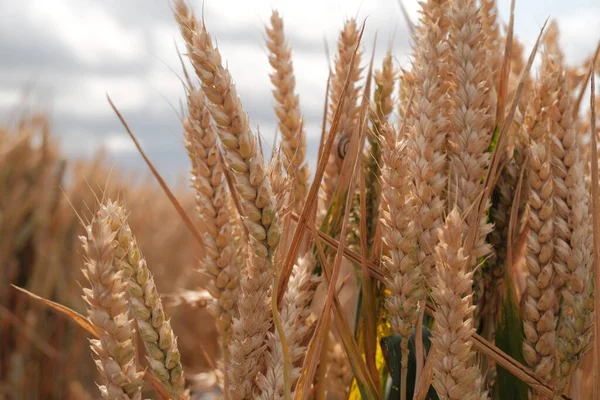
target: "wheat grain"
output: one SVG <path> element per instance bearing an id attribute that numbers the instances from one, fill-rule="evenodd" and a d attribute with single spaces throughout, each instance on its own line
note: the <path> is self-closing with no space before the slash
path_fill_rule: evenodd
<path id="1" fill-rule="evenodd" d="M 104 381 L 104 385 L 98 386 L 104 399 L 132 399 L 141 400 L 142 372 L 137 371 L 135 359 L 135 331 L 132 320 L 128 316 L 130 309 L 126 297 L 126 284 L 123 279 L 123 273 L 118 270 L 114 262 L 115 252 L 115 234 L 111 228 L 111 222 L 107 217 L 96 216 L 86 228 L 87 237 L 82 235 L 81 239 L 86 256 L 84 274 L 92 287 L 83 289 L 84 297 L 88 307 L 88 315 L 90 322 L 99 330 L 99 339 L 90 340 L 90 346 L 96 357 L 95 361 Z"/>

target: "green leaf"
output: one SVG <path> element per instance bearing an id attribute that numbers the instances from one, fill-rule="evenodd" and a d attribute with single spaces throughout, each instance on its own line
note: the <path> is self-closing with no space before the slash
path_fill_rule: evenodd
<path id="1" fill-rule="evenodd" d="M 401 383 L 401 362 L 402 354 L 400 345 L 402 340 L 401 335 L 393 334 L 393 335 L 382 338 L 380 343 L 392 381 L 391 388 L 386 397 L 387 400 L 395 400 L 400 397 Z M 409 353 L 407 379 L 407 399 L 412 399 L 414 395 L 416 372 L 415 343 L 414 332 L 408 342 Z M 423 343 L 427 354 L 431 344 L 430 340 L 431 334 L 429 329 L 425 325 L 422 329 Z M 438 396 L 433 386 L 430 386 L 427 395 L 426 400 L 439 400 Z"/>
<path id="2" fill-rule="evenodd" d="M 520 311 L 515 292 L 513 280 L 510 268 L 505 268 L 504 277 L 505 289 L 501 294 L 501 302 L 496 325 L 495 343 L 497 347 L 505 352 L 520 363 L 525 364 L 522 350 L 523 336 L 523 323 L 520 315 Z M 528 389 L 527 385 L 510 373 L 501 367 L 497 365 L 497 378 L 494 393 L 496 399 L 528 400 Z"/>

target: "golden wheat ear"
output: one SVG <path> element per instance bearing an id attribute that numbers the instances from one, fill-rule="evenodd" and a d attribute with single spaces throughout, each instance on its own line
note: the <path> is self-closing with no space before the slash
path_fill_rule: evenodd
<path id="1" fill-rule="evenodd" d="M 174 397 L 181 400 L 189 399 L 189 394 L 185 389 L 184 373 L 177 344 L 177 340 L 163 309 L 163 305 L 152 276 L 144 258 L 126 219 L 126 213 L 122 206 L 109 200 L 99 208 L 98 217 L 107 222 L 110 228 L 114 247 L 113 262 L 122 275 L 126 287 L 127 297 L 138 327 L 140 337 L 146 349 L 148 363 L 154 374 Z"/>
<path id="2" fill-rule="evenodd" d="M 120 271 L 115 262 L 116 251 L 115 234 L 112 229 L 110 219 L 97 214 L 86 228 L 86 235 L 81 238 L 86 257 L 83 273 L 91 286 L 83 289 L 88 311 L 88 317 L 91 323 L 98 331 L 99 338 L 89 340 L 96 364 L 104 382 L 99 388 L 103 398 L 108 399 L 119 398 L 137 400 L 141 400 L 141 389 L 143 382 L 143 372 L 138 372 L 135 357 L 135 330 L 133 322 L 129 317 L 130 306 L 127 300 L 127 284 L 124 278 L 124 273 Z"/>
<path id="3" fill-rule="evenodd" d="M 209 311 L 216 321 L 224 364 L 228 364 L 230 359 L 228 347 L 231 341 L 233 320 L 237 312 L 237 306 L 241 265 L 237 257 L 237 247 L 233 240 L 236 221 L 230 210 L 232 198 L 224 176 L 224 167 L 218 144 L 216 129 L 212 121 L 204 93 L 188 82 L 188 116 L 184 118 L 183 123 L 186 139 L 185 143 L 192 166 L 192 185 L 195 189 L 197 209 L 204 228 L 204 245 L 207 250 L 200 264 L 201 270 L 209 279 L 206 287 L 214 300 L 207 306 Z M 228 378 L 227 371 L 223 371 L 224 380 L 224 390 L 228 391 Z"/>
<path id="4" fill-rule="evenodd" d="M 226 163 L 232 171 L 236 189 L 239 194 L 243 221 L 248 232 L 250 256 L 240 282 L 241 293 L 238 299 L 239 318 L 233 323 L 233 338 L 229 349 L 231 358 L 228 368 L 230 395 L 232 399 L 251 398 L 258 393 L 256 375 L 265 368 L 265 351 L 267 334 L 272 324 L 272 314 L 268 302 L 270 295 L 273 257 L 281 235 L 272 188 L 266 173 L 258 136 L 251 131 L 247 115 L 238 96 L 229 71 L 222 64 L 221 56 L 204 25 L 200 26 L 183 0 L 177 0 L 174 8 L 175 16 L 186 44 L 189 58 L 202 84 L 202 89 L 209 102 L 210 113 L 217 126 L 217 130 Z"/>
<path id="5" fill-rule="evenodd" d="M 487 394 L 483 389 L 484 381 L 476 361 L 472 338 L 475 331 L 473 314 L 475 307 L 473 303 L 473 270 L 470 266 L 469 258 L 463 251 L 463 223 L 457 208 L 454 208 L 447 217 L 444 227 L 440 229 L 439 238 L 440 242 L 436 247 L 436 260 L 437 278 L 432 291 L 432 298 L 436 304 L 435 319 L 431 341 L 437 352 L 433 360 L 433 379 L 432 383 L 440 398 L 457 400 L 466 398 L 473 399 L 487 399 Z"/>
<path id="6" fill-rule="evenodd" d="M 330 85 L 329 100 L 329 111 L 327 115 L 327 123 L 332 127 L 337 108 L 342 105 L 337 126 L 336 150 L 329 157 L 321 189 L 319 221 L 323 218 L 333 198 L 339 183 L 341 168 L 352 136 L 358 133 L 360 107 L 359 103 L 360 91 L 359 81 L 361 77 L 361 70 L 360 65 L 362 54 L 361 50 L 355 51 L 359 41 L 360 31 L 355 19 L 350 19 L 345 23 L 338 40 L 338 52 L 334 62 L 334 69 Z M 350 82 L 345 91 L 343 90 L 348 79 Z M 342 93 L 345 98 L 341 101 Z"/>
<path id="7" fill-rule="evenodd" d="M 286 41 L 283 20 L 275 9 L 270 18 L 271 27 L 266 27 L 267 39 L 267 47 L 269 51 L 269 61 L 274 71 L 269 76 L 274 87 L 273 94 L 276 101 L 275 112 L 279 121 L 279 129 L 282 135 L 281 148 L 286 158 L 286 170 L 294 181 L 294 210 L 299 213 L 305 200 L 308 189 L 308 182 L 310 175 L 310 170 L 306 160 L 306 137 L 299 102 L 299 97 L 295 92 L 295 79 L 290 48 Z"/>
<path id="8" fill-rule="evenodd" d="M 402 384 L 406 387 L 408 360 L 408 341 L 421 313 L 426 295 L 425 275 L 417 260 L 417 254 L 414 250 L 418 242 L 415 211 L 416 211 L 413 182 L 409 172 L 410 149 L 405 139 L 398 142 L 397 136 L 391 126 L 387 125 L 382 128 L 382 173 L 384 209 L 381 214 L 383 233 L 383 241 L 389 250 L 382 260 L 382 265 L 388 274 L 385 283 L 391 294 L 386 300 L 386 307 L 389 313 L 392 331 L 402 336 Z"/>

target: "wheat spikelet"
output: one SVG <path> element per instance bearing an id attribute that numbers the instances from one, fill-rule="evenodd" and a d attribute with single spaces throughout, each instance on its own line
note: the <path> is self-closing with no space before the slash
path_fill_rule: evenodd
<path id="1" fill-rule="evenodd" d="M 309 305 L 319 280 L 311 275 L 316 261 L 313 255 L 310 253 L 299 259 L 295 266 L 289 281 L 288 288 L 282 300 L 281 318 L 291 359 L 295 366 L 292 370 L 289 378 L 292 388 L 300 375 L 299 361 L 303 358 L 305 347 L 302 343 L 308 331 L 306 321 L 310 313 Z M 282 345 L 277 331 L 273 333 L 269 333 L 267 363 L 267 369 L 265 375 L 259 374 L 258 385 L 261 390 L 259 398 L 265 400 L 282 399 L 284 392 L 283 362 Z"/>
<path id="2" fill-rule="evenodd" d="M 394 67 L 392 53 L 388 51 L 383 60 L 381 69 L 375 70 L 374 78 L 376 85 L 374 100 L 370 108 L 370 117 L 372 121 L 376 121 L 378 124 L 382 125 L 386 123 L 387 119 L 394 109 L 394 103 L 393 92 L 396 78 L 398 74 L 397 69 Z"/>
<path id="3" fill-rule="evenodd" d="M 248 117 L 243 108 L 228 70 L 222 66 L 220 54 L 204 26 L 199 27 L 193 14 L 182 0 L 177 0 L 175 4 L 175 15 L 188 48 L 189 57 L 202 83 L 202 89 L 211 103 L 209 107 L 212 116 L 218 127 L 218 133 L 228 165 L 234 172 L 235 184 L 240 196 L 245 225 L 249 233 L 250 258 L 240 281 L 241 295 L 238 299 L 240 318 L 234 321 L 234 336 L 230 347 L 231 359 L 228 374 L 230 381 L 230 394 L 233 399 L 251 398 L 256 390 L 255 376 L 264 366 L 264 352 L 266 336 L 271 324 L 272 317 L 267 301 L 269 297 L 273 254 L 280 237 L 280 231 L 276 217 L 275 203 L 270 183 L 265 174 L 263 158 L 258 148 L 258 139 L 249 128 Z"/>
<path id="4" fill-rule="evenodd" d="M 445 224 L 439 233 L 439 243 L 436 247 L 437 279 L 432 292 L 432 297 L 436 304 L 435 319 L 431 340 L 438 352 L 433 361 L 433 385 L 441 400 L 452 399 L 460 400 L 471 399 L 487 399 L 487 393 L 482 390 L 483 380 L 479 369 L 475 362 L 475 352 L 472 348 L 472 336 L 475 332 L 473 317 L 474 306 L 472 296 L 473 271 L 469 267 L 469 259 L 462 249 L 463 231 L 462 222 L 457 208 L 454 208 L 448 216 Z"/>
<path id="5" fill-rule="evenodd" d="M 412 71 L 402 70 L 399 81 L 399 91 L 398 106 L 399 124 L 398 131 L 401 131 L 400 127 L 402 124 L 408 113 L 410 96 L 414 87 L 414 83 L 415 77 Z"/>
<path id="6" fill-rule="evenodd" d="M 322 211 L 328 208 L 338 184 L 339 175 L 351 136 L 358 131 L 358 122 L 359 107 L 358 102 L 360 88 L 358 84 L 361 73 L 360 64 L 362 53 L 358 50 L 354 60 L 354 66 L 351 65 L 351 60 L 359 38 L 359 31 L 355 19 L 350 19 L 345 24 L 338 41 L 338 52 L 334 64 L 334 72 L 332 76 L 329 97 L 330 106 L 327 118 L 330 127 L 340 101 L 345 81 L 352 68 L 352 76 L 349 77 L 350 83 L 345 93 L 345 98 L 338 125 L 338 135 L 336 139 L 336 148 L 330 155 L 323 180 L 321 193 Z"/>
<path id="7" fill-rule="evenodd" d="M 486 59 L 489 69 L 493 75 L 493 88 L 498 91 L 499 77 L 502 62 L 503 48 L 503 41 L 500 35 L 500 30 L 497 18 L 498 12 L 496 2 L 496 0 L 482 0 L 479 12 L 482 23 L 482 27 L 484 39 L 484 43 L 487 53 Z M 490 95 L 495 96 L 495 92 L 493 90 Z"/>
<path id="8" fill-rule="evenodd" d="M 92 350 L 96 357 L 95 361 L 104 381 L 104 385 L 98 386 L 104 399 L 130 399 L 141 400 L 141 390 L 143 373 L 137 371 L 135 360 L 135 330 L 128 315 L 130 310 L 126 297 L 127 286 L 123 279 L 123 273 L 118 270 L 114 262 L 115 252 L 115 235 L 111 228 L 111 220 L 97 215 L 86 228 L 87 237 L 82 235 L 81 239 L 86 256 L 85 265 L 83 272 L 92 287 L 83 289 L 84 297 L 88 307 L 88 315 L 90 322 L 99 330 L 99 339 L 90 340 Z"/>
<path id="9" fill-rule="evenodd" d="M 118 204 L 109 201 L 98 210 L 99 217 L 107 221 L 114 235 L 115 244 L 114 263 L 121 270 L 127 283 L 127 290 L 138 328 L 140 336 L 146 348 L 148 361 L 153 372 L 171 393 L 178 399 L 189 399 L 189 395 L 185 389 L 185 380 L 176 338 L 163 310 L 163 305 L 150 271 L 127 222 L 125 210 Z"/>
<path id="10" fill-rule="evenodd" d="M 447 161 L 445 151 L 446 143 L 448 103 L 446 94 L 447 88 L 444 84 L 449 74 L 446 69 L 448 50 L 444 28 L 447 23 L 446 9 L 449 4 L 445 1 L 428 1 L 422 3 L 421 18 L 421 25 L 415 37 L 414 53 L 413 82 L 414 88 L 413 101 L 408 114 L 406 123 L 409 128 L 410 168 L 414 181 L 414 191 L 417 207 L 415 214 L 417 218 L 419 253 L 418 261 L 427 278 L 434 263 L 433 253 L 437 240 L 437 230 L 441 224 L 445 206 Z"/>
<path id="11" fill-rule="evenodd" d="M 282 134 L 281 147 L 287 159 L 286 168 L 289 175 L 293 178 L 295 183 L 294 194 L 294 208 L 296 212 L 300 212 L 307 193 L 310 170 L 306 160 L 306 138 L 299 103 L 299 98 L 295 91 L 295 80 L 293 66 L 291 58 L 291 51 L 285 40 L 283 21 L 275 9 L 271 16 L 271 27 L 266 27 L 267 39 L 267 46 L 269 50 L 269 61 L 274 70 L 270 75 L 271 81 L 275 88 L 273 95 L 278 104 L 275 109 L 279 122 L 279 129 Z"/>

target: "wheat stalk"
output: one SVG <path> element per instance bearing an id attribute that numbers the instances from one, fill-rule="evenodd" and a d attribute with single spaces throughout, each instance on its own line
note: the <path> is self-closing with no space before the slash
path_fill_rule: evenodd
<path id="1" fill-rule="evenodd" d="M 476 360 L 472 337 L 475 332 L 474 321 L 473 288 L 473 271 L 470 267 L 469 257 L 463 252 L 463 226 L 458 209 L 454 208 L 447 217 L 444 227 L 440 229 L 439 236 L 440 241 L 436 248 L 437 279 L 432 291 L 432 297 L 437 305 L 434 315 L 435 319 L 431 340 L 437 351 L 433 364 L 433 385 L 441 400 L 454 399 L 458 400 L 469 399 L 487 399 L 487 394 L 483 389 L 483 380 Z"/>
<path id="2" fill-rule="evenodd" d="M 115 234 L 112 230 L 111 219 L 97 215 L 86 228 L 86 236 L 80 237 L 86 255 L 85 266 L 83 272 L 92 287 L 83 289 L 84 297 L 88 307 L 88 317 L 90 321 L 99 332 L 99 339 L 90 339 L 90 346 L 96 357 L 95 362 L 105 382 L 99 388 L 104 399 L 124 399 L 141 400 L 141 392 L 143 372 L 138 372 L 135 360 L 135 331 L 132 321 L 129 317 L 130 308 L 126 296 L 126 284 L 123 278 L 123 272 L 119 271 L 115 263 Z"/>
<path id="3" fill-rule="evenodd" d="M 275 9 L 270 18 L 271 26 L 266 28 L 267 38 L 267 47 L 269 51 L 269 61 L 274 70 L 270 75 L 271 81 L 275 88 L 273 94 L 277 104 L 275 111 L 279 121 L 279 129 L 282 135 L 281 147 L 287 159 L 286 168 L 289 175 L 293 178 L 295 183 L 294 194 L 294 208 L 296 212 L 300 212 L 307 194 L 310 170 L 306 160 L 306 137 L 299 104 L 299 98 L 295 91 L 295 79 L 290 49 L 285 40 L 283 21 Z"/>

